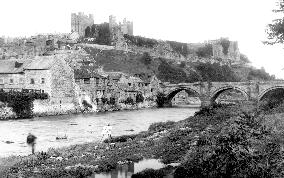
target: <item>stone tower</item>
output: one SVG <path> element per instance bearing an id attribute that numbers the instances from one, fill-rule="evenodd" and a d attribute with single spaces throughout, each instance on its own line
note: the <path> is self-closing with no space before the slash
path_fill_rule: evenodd
<path id="1" fill-rule="evenodd" d="M 88 16 L 83 13 L 84 12 L 79 12 L 78 14 L 74 13 L 71 14 L 71 32 L 77 32 L 81 38 L 82 37 L 85 35 L 85 29 L 89 26 L 91 27 L 94 23 L 94 18 L 93 14 L 89 14 Z"/>
<path id="2" fill-rule="evenodd" d="M 110 15 L 109 18 L 109 27 L 112 34 L 117 32 L 117 30 L 118 30 L 124 34 L 133 35 L 133 22 L 131 21 L 127 21 L 125 17 L 123 21 L 124 22 L 119 22 L 119 24 L 117 24 L 116 19 L 117 18 L 113 15 Z"/>

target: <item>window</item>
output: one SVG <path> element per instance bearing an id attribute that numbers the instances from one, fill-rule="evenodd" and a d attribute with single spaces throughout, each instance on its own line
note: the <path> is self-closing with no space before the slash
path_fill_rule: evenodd
<path id="1" fill-rule="evenodd" d="M 19 81 L 20 84 L 23 84 L 24 82 L 24 78 L 20 78 Z"/>
<path id="2" fill-rule="evenodd" d="M 30 80 L 30 84 L 35 84 L 35 81 L 32 77 Z"/>
<path id="3" fill-rule="evenodd" d="M 80 79 L 75 79 L 75 83 L 80 83 Z"/>
<path id="4" fill-rule="evenodd" d="M 90 79 L 89 78 L 85 78 L 84 80 L 84 84 L 90 84 Z"/>
<path id="5" fill-rule="evenodd" d="M 13 78 L 12 80 L 11 78 L 9 81 L 10 84 L 13 84 L 14 82 Z"/>
<path id="6" fill-rule="evenodd" d="M 41 84 L 44 84 L 45 82 L 45 78 L 41 78 Z"/>
<path id="7" fill-rule="evenodd" d="M 99 78 L 96 78 L 96 85 L 99 85 Z"/>
<path id="8" fill-rule="evenodd" d="M 4 84 L 4 79 L 2 78 L 0 78 L 0 84 Z"/>

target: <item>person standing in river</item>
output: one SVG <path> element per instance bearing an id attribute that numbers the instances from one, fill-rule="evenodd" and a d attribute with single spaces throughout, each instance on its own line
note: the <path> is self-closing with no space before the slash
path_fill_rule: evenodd
<path id="1" fill-rule="evenodd" d="M 110 139 L 111 137 L 111 133 L 112 127 L 109 123 L 108 125 L 103 127 L 102 136 L 102 140 L 101 141 L 105 140 L 106 139 Z"/>
<path id="2" fill-rule="evenodd" d="M 35 150 L 35 146 L 37 137 L 34 135 L 30 133 L 29 133 L 27 137 L 27 143 L 30 147 L 31 145 L 32 150 L 32 154 L 34 154 Z"/>

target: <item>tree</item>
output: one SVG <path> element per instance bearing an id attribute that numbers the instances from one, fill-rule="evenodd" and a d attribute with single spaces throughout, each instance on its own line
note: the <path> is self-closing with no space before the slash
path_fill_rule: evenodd
<path id="1" fill-rule="evenodd" d="M 136 103 L 142 103 L 144 100 L 144 98 L 142 94 L 140 93 L 139 92 L 136 96 Z"/>
<path id="2" fill-rule="evenodd" d="M 274 20 L 273 20 L 271 24 L 268 24 L 268 29 L 267 27 L 266 32 L 268 36 L 268 41 L 263 42 L 266 44 L 270 44 L 271 45 L 279 43 L 282 44 L 284 43 L 284 7 L 284 0 L 279 0 L 277 4 L 278 9 L 274 9 L 273 12 L 275 12 L 277 14 L 281 14 L 282 17 L 278 18 Z"/>
<path id="3" fill-rule="evenodd" d="M 250 63 L 250 61 L 246 55 L 242 54 L 240 54 L 240 60 L 245 63 Z"/>
<path id="4" fill-rule="evenodd" d="M 86 27 L 85 32 L 85 37 L 91 37 L 91 29 L 88 25 L 88 27 Z"/>
<path id="5" fill-rule="evenodd" d="M 156 102 L 158 107 L 163 107 L 167 100 L 166 95 L 163 93 L 159 92 L 157 95 Z"/>

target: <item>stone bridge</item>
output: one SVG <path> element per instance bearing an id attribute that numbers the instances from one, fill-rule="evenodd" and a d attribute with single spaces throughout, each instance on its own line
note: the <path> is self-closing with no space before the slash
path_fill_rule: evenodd
<path id="1" fill-rule="evenodd" d="M 284 89 L 284 81 L 249 81 L 245 82 L 202 82 L 190 83 L 170 84 L 166 84 L 164 90 L 165 95 L 166 93 L 168 104 L 171 104 L 171 99 L 180 91 L 184 90 L 188 93 L 193 93 L 200 98 L 202 106 L 207 106 L 215 102 L 216 98 L 223 92 L 227 90 L 231 90 L 231 89 L 239 91 L 243 94 L 247 101 L 258 103 L 263 97 L 267 92 L 274 90 L 279 88 Z"/>

